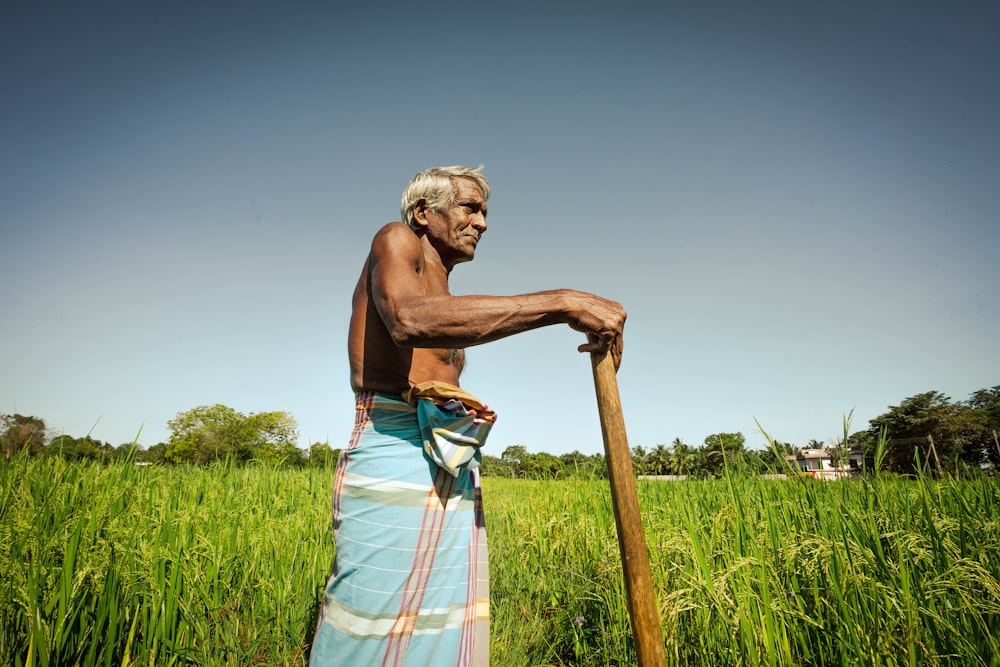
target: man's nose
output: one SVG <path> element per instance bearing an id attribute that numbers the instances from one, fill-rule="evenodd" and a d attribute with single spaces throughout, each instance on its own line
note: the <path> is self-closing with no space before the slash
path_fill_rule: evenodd
<path id="1" fill-rule="evenodd" d="M 481 212 L 477 212 L 472 218 L 472 226 L 482 232 L 486 231 L 487 227 L 487 223 L 485 217 Z"/>

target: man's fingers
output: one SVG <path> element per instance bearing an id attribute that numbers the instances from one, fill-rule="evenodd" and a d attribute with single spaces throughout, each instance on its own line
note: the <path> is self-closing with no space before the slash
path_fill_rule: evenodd
<path id="1" fill-rule="evenodd" d="M 584 352 L 609 352 L 612 356 L 616 371 L 620 368 L 623 348 L 623 340 L 622 331 L 626 315 L 622 309 L 620 315 L 620 320 L 605 320 L 603 327 L 598 333 L 592 332 L 586 332 L 587 343 L 579 346 L 577 351 Z M 615 304 L 619 309 L 621 305 Z"/>
<path id="2" fill-rule="evenodd" d="M 592 334 L 587 334 L 587 340 L 588 342 L 578 346 L 578 351 L 582 353 L 593 352 L 599 352 L 604 349 L 601 345 L 598 337 Z"/>
<path id="3" fill-rule="evenodd" d="M 580 353 L 593 352 L 610 352 L 617 371 L 621 364 L 622 353 L 623 349 L 623 342 L 621 334 L 606 338 L 597 336 L 593 334 L 587 334 L 588 342 L 577 347 Z"/>
<path id="4" fill-rule="evenodd" d="M 620 368 L 621 364 L 623 348 L 623 339 L 621 335 L 617 335 L 612 344 L 610 350 L 614 363 L 616 372 Z"/>

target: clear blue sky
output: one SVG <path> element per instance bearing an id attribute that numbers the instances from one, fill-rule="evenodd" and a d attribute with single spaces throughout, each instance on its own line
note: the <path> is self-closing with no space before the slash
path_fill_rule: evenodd
<path id="1" fill-rule="evenodd" d="M 475 261 L 454 270 L 452 292 L 509 294 L 565 286 L 621 300 L 629 312 L 619 385 L 631 444 L 649 446 L 679 438 L 698 446 L 708 434 L 741 431 L 751 447 L 763 444 L 754 417 L 781 441 L 833 440 L 853 408 L 855 431 L 909 395 L 937 389 L 957 400 L 1000 383 L 1000 83 L 1000 10 L 996 3 L 884 2 L 516 3 L 245 3 L 173 2 L 3 3 L 0 12 L 0 412 L 38 415 L 57 431 L 121 444 L 137 436 L 145 447 L 168 438 L 167 420 L 195 406 L 222 403 L 245 413 L 285 409 L 299 421 L 303 447 L 316 440 L 344 446 L 354 417 L 344 348 L 351 293 L 375 230 L 398 215 L 400 191 L 419 168 L 444 164 L 483 164 L 494 187 L 488 230 Z M 463 384 L 501 413 L 488 449 L 498 455 L 511 443 L 553 453 L 602 451 L 589 359 L 575 351 L 582 336 L 560 326 L 470 350 Z"/>

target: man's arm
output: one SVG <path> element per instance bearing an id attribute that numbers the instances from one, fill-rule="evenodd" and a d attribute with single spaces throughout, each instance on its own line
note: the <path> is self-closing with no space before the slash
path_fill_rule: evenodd
<path id="1" fill-rule="evenodd" d="M 383 227 L 373 242 L 371 260 L 371 288 L 376 307 L 395 344 L 401 347 L 462 348 L 489 342 L 544 326 L 562 323 L 589 335 L 588 342 L 580 346 L 580 351 L 611 350 L 617 363 L 620 359 L 622 330 L 627 315 L 620 304 L 592 294 L 570 290 L 556 290 L 512 296 L 454 296 L 447 292 L 447 283 L 443 268 L 428 265 L 424 260 L 421 240 L 402 224 Z M 427 285 L 437 283 L 420 278 L 420 270 L 427 272 L 441 271 L 441 292 L 429 293 Z"/>

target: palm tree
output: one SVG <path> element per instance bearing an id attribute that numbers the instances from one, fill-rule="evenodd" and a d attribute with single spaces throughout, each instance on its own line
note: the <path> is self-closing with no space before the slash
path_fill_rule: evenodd
<path id="1" fill-rule="evenodd" d="M 694 459 L 694 455 L 689 446 L 684 443 L 679 437 L 675 437 L 670 446 L 670 467 L 672 474 L 680 475 L 684 475 L 688 474 L 692 466 Z"/>
<path id="2" fill-rule="evenodd" d="M 671 463 L 670 458 L 670 451 L 667 446 L 661 443 L 656 445 L 654 449 L 648 454 L 647 459 L 649 462 L 650 473 L 656 475 L 665 475 L 670 474 Z"/>
<path id="3" fill-rule="evenodd" d="M 635 474 L 642 475 L 648 474 L 648 468 L 647 451 L 643 446 L 639 445 L 632 448 L 631 453 L 632 462 Z"/>

